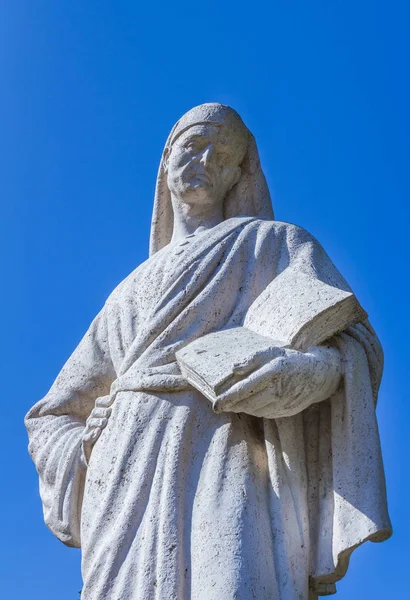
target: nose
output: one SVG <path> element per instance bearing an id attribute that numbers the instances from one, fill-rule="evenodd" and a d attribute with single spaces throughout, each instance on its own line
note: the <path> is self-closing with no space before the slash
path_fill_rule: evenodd
<path id="1" fill-rule="evenodd" d="M 205 166 L 209 163 L 210 160 L 213 153 L 213 144 L 211 143 L 205 147 L 202 152 L 200 157 L 199 162 Z"/>

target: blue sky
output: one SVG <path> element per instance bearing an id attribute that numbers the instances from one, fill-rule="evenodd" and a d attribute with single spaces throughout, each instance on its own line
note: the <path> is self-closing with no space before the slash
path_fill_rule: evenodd
<path id="1" fill-rule="evenodd" d="M 3 287 L 0 297 L 3 335 L 1 354 L 3 404 L 0 441 L 2 491 L 1 498 L 1 597 L 17 600 L 76 600 L 81 587 L 80 554 L 56 541 L 43 524 L 35 469 L 28 456 L 23 417 L 32 404 L 45 394 L 58 372 L 115 285 L 147 257 L 150 218 L 157 167 L 166 135 L 178 117 L 195 104 L 217 100 L 235 107 L 255 135 L 279 220 L 296 222 L 318 238 L 358 295 L 383 343 L 386 361 L 378 411 L 394 537 L 384 544 L 368 544 L 355 552 L 347 577 L 339 585 L 338 600 L 409 599 L 407 580 L 410 530 L 408 514 L 410 442 L 408 424 L 410 416 L 408 339 L 409 209 L 409 5 L 403 2 L 313 0 L 306 2 L 230 1 L 146 3 L 71 0 L 66 2 L 5 0 L 0 7 L 0 107 L 2 118 L 0 177 L 2 210 L 0 259 Z"/>

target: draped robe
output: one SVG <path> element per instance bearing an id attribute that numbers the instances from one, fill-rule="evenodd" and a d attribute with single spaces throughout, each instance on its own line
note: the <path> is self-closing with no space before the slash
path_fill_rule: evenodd
<path id="1" fill-rule="evenodd" d="M 380 541 L 391 535 L 375 410 L 382 365 L 381 348 L 369 324 L 354 325 L 331 340 L 340 350 L 344 367 L 343 381 L 333 396 L 294 415 L 269 420 L 230 412 L 214 414 L 210 402 L 181 378 L 174 352 L 203 334 L 242 324 L 247 308 L 274 278 L 289 266 L 341 288 L 350 289 L 317 241 L 296 225 L 243 217 L 228 219 L 208 231 L 188 237 L 181 243 L 168 245 L 149 258 L 118 286 L 61 372 L 49 393 L 31 409 L 26 418 L 32 456 L 40 476 L 40 490 L 47 526 L 65 544 L 82 548 L 83 600 L 302 600 L 336 592 L 334 583 L 345 575 L 351 551 L 365 540 Z M 87 467 L 81 457 L 81 440 L 86 421 L 97 400 L 105 396 L 113 411 L 94 447 Z M 280 411 L 286 411 L 286 397 Z"/>

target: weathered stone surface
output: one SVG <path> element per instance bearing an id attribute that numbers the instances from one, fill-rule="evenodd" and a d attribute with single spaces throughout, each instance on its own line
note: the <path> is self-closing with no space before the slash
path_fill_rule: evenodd
<path id="1" fill-rule="evenodd" d="M 335 582 L 344 576 L 352 550 L 366 540 L 381 541 L 390 535 L 375 407 L 382 368 L 382 352 L 377 338 L 367 321 L 349 327 L 325 343 L 303 352 L 285 348 L 270 375 L 269 394 L 263 400 L 250 389 L 241 400 L 242 406 L 225 404 L 217 413 L 202 393 L 182 376 L 175 355 L 190 343 L 210 333 L 243 326 L 249 308 L 275 278 L 290 269 L 345 291 L 347 284 L 316 240 L 300 227 L 274 221 L 270 199 L 254 139 L 235 111 L 219 104 L 206 104 L 189 111 L 172 129 L 161 160 L 154 205 L 150 257 L 113 291 L 45 398 L 36 404 L 26 416 L 31 454 L 38 470 L 45 520 L 52 532 L 67 545 L 82 547 L 83 600 L 252 600 L 308 600 L 335 592 Z"/>

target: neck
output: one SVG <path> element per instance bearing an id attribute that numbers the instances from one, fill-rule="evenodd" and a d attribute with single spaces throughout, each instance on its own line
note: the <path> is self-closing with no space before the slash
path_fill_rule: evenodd
<path id="1" fill-rule="evenodd" d="M 198 206 L 182 203 L 178 201 L 172 195 L 172 201 L 174 217 L 173 233 L 171 243 L 179 241 L 187 236 L 203 230 L 210 229 L 223 221 L 223 208 L 222 204 L 205 206 L 198 207 Z"/>

